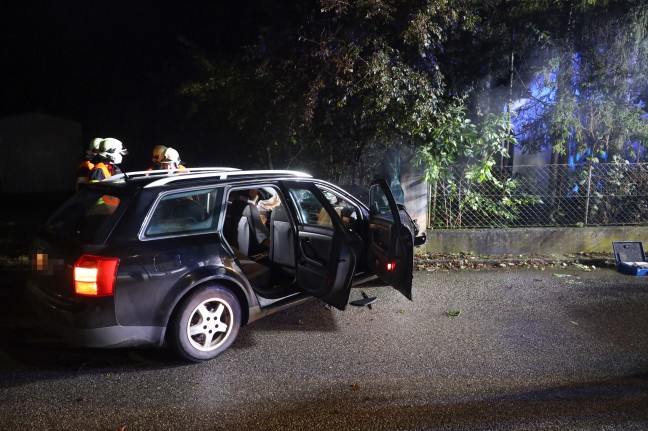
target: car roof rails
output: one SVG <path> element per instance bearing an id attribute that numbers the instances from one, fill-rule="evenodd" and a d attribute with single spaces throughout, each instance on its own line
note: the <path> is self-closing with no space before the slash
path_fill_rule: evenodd
<path id="1" fill-rule="evenodd" d="M 193 168 L 189 169 L 185 168 L 175 169 L 166 169 L 154 170 L 138 171 L 126 172 L 111 176 L 105 181 L 119 181 L 128 180 L 136 178 L 147 177 L 156 178 L 173 176 L 177 174 L 184 174 L 200 172 L 219 173 L 223 172 L 240 171 L 238 168 L 224 167 L 204 167 L 202 168 Z"/>
<path id="2" fill-rule="evenodd" d="M 222 180 L 233 177 L 275 177 L 275 178 L 284 176 L 300 178 L 312 178 L 311 175 L 303 172 L 290 170 L 243 170 L 232 168 L 214 168 L 196 169 L 192 168 L 185 171 L 173 171 L 178 175 L 167 175 L 156 180 L 146 185 L 145 188 L 159 187 L 170 183 L 189 179 L 210 178 L 217 178 Z"/>

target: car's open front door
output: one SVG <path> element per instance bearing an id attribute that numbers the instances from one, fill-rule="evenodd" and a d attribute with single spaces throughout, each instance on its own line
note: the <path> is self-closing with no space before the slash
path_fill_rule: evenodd
<path id="1" fill-rule="evenodd" d="M 385 283 L 393 287 L 405 295 L 408 299 L 412 299 L 413 246 L 413 234 L 401 223 L 401 213 L 385 180 L 380 180 L 371 185 L 369 196 L 370 212 L 370 233 L 368 259 L 369 268 Z"/>
<path id="2" fill-rule="evenodd" d="M 349 298 L 353 274 L 355 269 L 356 257 L 343 228 L 339 223 L 334 209 L 319 189 L 310 183 L 285 182 L 297 213 L 297 247 L 296 254 L 297 282 L 304 291 L 318 298 L 339 309 L 344 310 Z M 328 218 L 322 217 L 323 211 L 328 214 Z M 329 222 L 323 223 L 323 218 Z"/>

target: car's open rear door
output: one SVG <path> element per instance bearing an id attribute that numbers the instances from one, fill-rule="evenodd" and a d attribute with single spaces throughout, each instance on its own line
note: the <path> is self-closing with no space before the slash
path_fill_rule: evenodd
<path id="1" fill-rule="evenodd" d="M 380 180 L 371 185 L 369 194 L 370 214 L 369 226 L 370 232 L 368 259 L 369 268 L 385 283 L 393 287 L 405 295 L 408 299 L 412 300 L 413 247 L 413 234 L 401 223 L 401 213 L 385 180 Z"/>
<path id="2" fill-rule="evenodd" d="M 349 299 L 352 280 L 356 264 L 356 257 L 343 228 L 337 220 L 336 212 L 318 188 L 311 184 L 295 182 L 285 182 L 298 215 L 296 260 L 297 282 L 304 291 L 318 298 L 339 309 L 344 310 Z M 317 222 L 317 213 L 323 211 L 328 212 L 332 225 L 322 225 Z"/>

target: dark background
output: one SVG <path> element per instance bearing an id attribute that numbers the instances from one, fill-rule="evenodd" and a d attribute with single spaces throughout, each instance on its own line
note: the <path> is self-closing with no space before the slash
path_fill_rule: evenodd
<path id="1" fill-rule="evenodd" d="M 114 137 L 123 141 L 130 153 L 123 162 L 122 169 L 128 170 L 145 168 L 150 165 L 150 151 L 156 144 L 177 147 L 188 166 L 241 163 L 245 161 L 245 154 L 234 157 L 229 149 L 240 145 L 236 132 L 218 124 L 208 133 L 186 115 L 186 100 L 176 95 L 178 87 L 196 72 L 193 51 L 199 49 L 212 57 L 234 55 L 244 46 L 255 40 L 255 27 L 262 15 L 250 3 L 222 1 L 177 1 L 28 0 L 14 2 L 3 6 L 0 16 L 0 116 L 39 112 L 81 122 L 83 130 L 83 147 L 94 137 Z"/>

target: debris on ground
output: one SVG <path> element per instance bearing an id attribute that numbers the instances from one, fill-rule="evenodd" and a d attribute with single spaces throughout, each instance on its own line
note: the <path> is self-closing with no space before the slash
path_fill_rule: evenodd
<path id="1" fill-rule="evenodd" d="M 427 271 L 474 269 L 523 268 L 538 269 L 542 270 L 550 268 L 573 269 L 588 272 L 600 268 L 607 267 L 612 268 L 616 267 L 615 259 L 612 254 L 604 253 L 575 253 L 560 255 L 514 255 L 510 254 L 498 255 L 489 255 L 466 253 L 421 253 L 414 256 L 414 270 Z"/>

